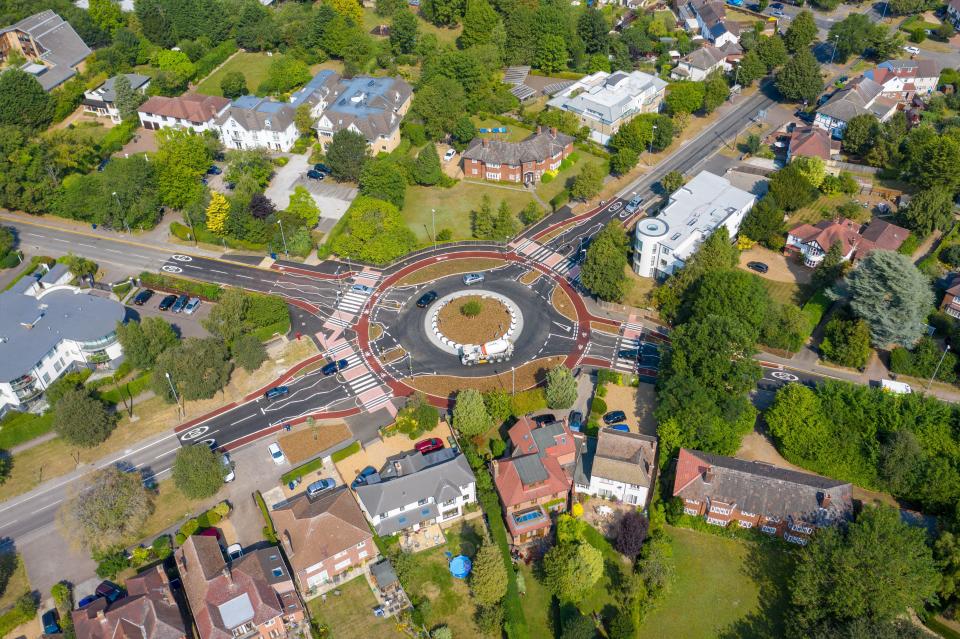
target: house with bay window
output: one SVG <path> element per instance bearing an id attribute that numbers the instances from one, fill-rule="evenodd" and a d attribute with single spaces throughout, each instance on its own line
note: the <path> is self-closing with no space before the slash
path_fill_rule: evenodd
<path id="1" fill-rule="evenodd" d="M 390 458 L 380 470 L 367 478 L 366 483 L 355 489 L 361 509 L 379 536 L 386 536 L 409 530 L 417 531 L 433 524 L 445 525 L 461 518 L 465 512 L 466 506 L 476 502 L 476 479 L 464 455 L 451 447 L 425 454 L 416 452 Z"/>
<path id="2" fill-rule="evenodd" d="M 601 428 L 596 438 L 586 438 L 577 460 L 575 476 L 575 492 L 644 507 L 653 484 L 656 465 L 657 438 L 636 433 L 619 431 L 608 428 Z"/>
<path id="3" fill-rule="evenodd" d="M 301 592 L 308 596 L 319 595 L 363 573 L 368 563 L 378 558 L 378 552 L 366 519 L 346 485 L 312 496 L 305 492 L 275 507 L 271 514 L 278 536 Z"/>
<path id="4" fill-rule="evenodd" d="M 465 177 L 490 180 L 520 182 L 526 184 L 539 182 L 545 172 L 558 170 L 561 162 L 573 151 L 574 138 L 558 132 L 554 127 L 547 130 L 539 126 L 536 133 L 517 143 L 485 138 L 474 138 L 463 154 L 463 169 Z"/>
<path id="5" fill-rule="evenodd" d="M 764 533 L 779 536 L 789 542 L 804 545 L 818 528 L 834 525 L 852 519 L 853 512 L 851 484 L 812 474 L 781 468 L 762 462 L 741 460 L 688 449 L 681 449 L 676 467 L 673 496 L 682 499 L 686 514 L 705 518 L 708 523 L 724 527 L 733 525 L 745 528 L 758 528 Z"/>

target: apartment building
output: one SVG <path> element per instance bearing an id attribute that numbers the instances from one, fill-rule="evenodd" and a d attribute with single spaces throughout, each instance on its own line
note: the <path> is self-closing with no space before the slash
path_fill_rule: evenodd
<path id="1" fill-rule="evenodd" d="M 563 159 L 573 152 L 574 137 L 559 133 L 554 127 L 548 130 L 538 127 L 536 132 L 521 142 L 509 142 L 485 138 L 475 138 L 462 154 L 463 170 L 466 177 L 503 181 L 522 182 L 526 184 L 539 182 L 544 174 L 549 171 L 557 171 Z"/>
<path id="2" fill-rule="evenodd" d="M 51 10 L 45 10 L 26 18 L 8 27 L 0 28 L 0 63 L 4 62 L 13 52 L 25 57 L 29 62 L 21 68 L 35 77 L 46 92 L 52 90 L 76 75 L 84 60 L 91 54 L 91 50 L 78 35 L 71 25 Z"/>

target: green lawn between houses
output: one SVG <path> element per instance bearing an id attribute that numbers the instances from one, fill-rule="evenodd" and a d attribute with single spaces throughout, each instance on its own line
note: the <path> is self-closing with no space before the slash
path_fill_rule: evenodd
<path id="1" fill-rule="evenodd" d="M 339 639 L 366 639 L 374 637 L 386 639 L 405 636 L 396 629 L 396 620 L 377 617 L 372 613 L 377 601 L 365 577 L 360 576 L 338 587 L 340 595 L 334 595 L 332 591 L 328 593 L 324 602 L 320 596 L 308 601 L 308 607 L 311 615 L 316 621 L 327 625 L 330 630 L 330 636 Z"/>
<path id="2" fill-rule="evenodd" d="M 786 581 L 790 558 L 775 546 L 730 539 L 682 528 L 667 527 L 672 543 L 675 574 L 666 593 L 641 624 L 638 637 L 683 637 L 687 639 L 704 639 L 720 637 L 747 639 L 783 636 L 784 614 L 787 606 Z"/>
<path id="3" fill-rule="evenodd" d="M 482 119 L 476 116 L 470 117 L 477 129 L 484 128 L 497 128 L 506 127 L 507 133 L 478 133 L 478 137 L 485 138 L 502 140 L 508 142 L 518 142 L 523 140 L 530 136 L 532 132 L 530 129 L 514 125 L 505 125 L 498 121 L 491 118 Z"/>
<path id="4" fill-rule="evenodd" d="M 451 188 L 412 186 L 407 188 L 405 202 L 402 214 L 408 225 L 421 242 L 429 242 L 433 236 L 431 210 L 436 208 L 436 229 L 438 233 L 445 228 L 451 229 L 455 240 L 471 239 L 471 212 L 479 209 L 483 195 L 489 195 L 494 214 L 499 206 L 501 200 L 506 200 L 512 213 L 517 214 L 532 200 L 532 195 L 521 188 L 467 181 L 461 181 Z"/>
<path id="5" fill-rule="evenodd" d="M 251 53 L 241 51 L 217 70 L 207 76 L 196 86 L 195 91 L 202 94 L 217 96 L 222 96 L 220 85 L 222 78 L 231 71 L 239 71 L 243 73 L 246 79 L 248 89 L 252 95 L 266 77 L 271 62 L 282 54 L 274 54 L 272 57 L 263 52 Z"/>

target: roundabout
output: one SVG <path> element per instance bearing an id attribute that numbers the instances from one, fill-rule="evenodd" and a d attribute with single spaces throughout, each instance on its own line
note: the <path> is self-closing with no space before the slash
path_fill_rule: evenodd
<path id="1" fill-rule="evenodd" d="M 427 337 L 443 350 L 456 355 L 464 345 L 479 345 L 502 338 L 513 341 L 519 336 L 523 326 L 522 314 L 517 304 L 509 297 L 489 290 L 465 291 L 454 292 L 435 301 L 425 315 L 425 330 Z"/>

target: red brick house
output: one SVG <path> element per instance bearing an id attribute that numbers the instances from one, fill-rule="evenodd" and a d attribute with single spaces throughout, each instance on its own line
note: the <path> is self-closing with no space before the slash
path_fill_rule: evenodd
<path id="1" fill-rule="evenodd" d="M 906 239 L 909 234 L 908 230 L 883 220 L 875 219 L 865 226 L 848 219 L 823 220 L 815 225 L 803 224 L 788 231 L 785 249 L 787 253 L 793 252 L 803 259 L 805 265 L 812 268 L 818 266 L 832 246 L 839 243 L 844 261 L 861 259 L 874 249 L 896 251 Z"/>
<path id="2" fill-rule="evenodd" d="M 940 310 L 957 319 L 960 319 L 960 275 L 954 275 L 950 282 L 950 286 L 946 291 L 940 306 Z"/>
<path id="3" fill-rule="evenodd" d="M 282 545 L 301 591 L 319 594 L 359 574 L 367 563 L 378 558 L 378 552 L 365 517 L 346 486 L 340 486 L 312 498 L 303 493 L 274 509 L 271 514 Z"/>
<path id="4" fill-rule="evenodd" d="M 105 598 L 100 598 L 82 609 L 74 610 L 72 616 L 77 639 L 103 639 L 126 638 L 149 639 L 187 639 L 189 625 L 171 590 L 169 581 L 162 567 L 158 565 L 125 581 L 128 595 L 112 603 Z"/>
<path id="5" fill-rule="evenodd" d="M 545 132 L 542 127 L 538 127 L 537 132 L 520 142 L 508 142 L 483 138 L 474 138 L 463 154 L 463 169 L 465 177 L 492 180 L 531 183 L 539 182 L 544 172 L 557 170 L 560 164 L 573 150 L 574 137 L 559 133 L 554 127 Z"/>
<path id="6" fill-rule="evenodd" d="M 737 525 L 743 528 L 758 528 L 765 533 L 779 536 L 790 542 L 805 545 L 815 529 L 853 518 L 851 484 L 820 476 L 777 467 L 767 463 L 742 460 L 681 448 L 676 468 L 673 496 L 682 499 L 686 514 L 705 517 L 708 523 L 720 526 Z"/>
<path id="7" fill-rule="evenodd" d="M 551 514 L 567 511 L 579 444 L 567 424 L 561 421 L 540 426 L 525 416 L 508 431 L 511 445 L 511 457 L 493 462 L 494 482 L 504 510 L 504 517 L 514 545 L 523 545 L 548 534 L 552 524 Z"/>
<path id="8" fill-rule="evenodd" d="M 175 553 L 175 562 L 179 571 L 200 639 L 233 639 L 240 638 L 281 639 L 297 628 L 304 617 L 304 611 L 279 548 L 272 546 L 247 553 L 237 560 L 227 562 L 216 537 L 193 535 Z"/>

